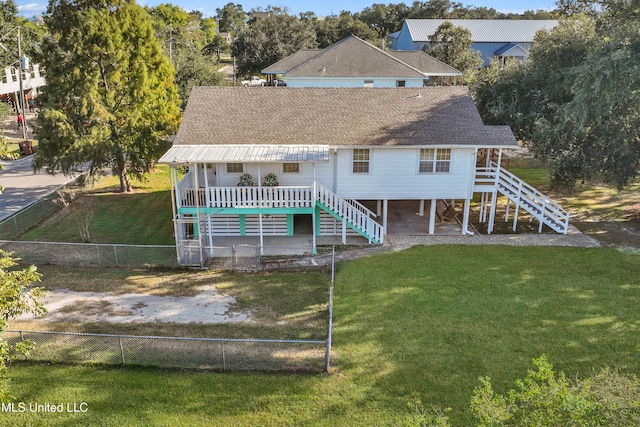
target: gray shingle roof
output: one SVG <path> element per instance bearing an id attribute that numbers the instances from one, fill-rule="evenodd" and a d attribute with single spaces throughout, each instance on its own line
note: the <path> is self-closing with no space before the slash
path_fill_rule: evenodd
<path id="1" fill-rule="evenodd" d="M 326 48 L 320 53 L 288 71 L 284 77 L 388 77 L 411 78 L 420 78 L 424 77 L 421 72 L 359 38 L 352 35 Z"/>
<path id="2" fill-rule="evenodd" d="M 174 145 L 232 144 L 362 146 L 445 145 L 500 146 L 517 146 L 516 140 L 508 126 L 484 126 L 467 87 L 394 88 L 285 88 L 193 87 Z"/>
<path id="3" fill-rule="evenodd" d="M 322 52 L 322 49 L 304 49 L 293 53 L 295 54 L 290 55 L 262 70 L 262 74 L 283 74 L 296 67 Z"/>
<path id="4" fill-rule="evenodd" d="M 429 36 L 433 35 L 438 27 L 445 21 L 449 21 L 455 26 L 459 26 L 468 29 L 471 33 L 471 38 L 473 42 L 525 42 L 523 43 L 532 42 L 536 32 L 540 30 L 550 30 L 559 22 L 556 20 L 503 20 L 491 19 L 487 20 L 481 19 L 452 19 L 448 20 L 440 19 L 407 19 L 405 22 L 414 42 L 423 42 L 428 41 Z"/>
<path id="5" fill-rule="evenodd" d="M 421 51 L 388 51 L 387 53 L 407 64 L 421 71 L 423 74 L 431 76 L 460 76 L 463 74 L 454 68 Z"/>
<path id="6" fill-rule="evenodd" d="M 350 36 L 324 49 L 303 49 L 262 70 L 263 74 L 288 74 L 284 77 L 294 76 L 301 77 L 320 76 L 321 67 L 319 61 L 308 67 L 301 67 L 325 52 L 331 53 L 317 60 L 339 64 L 328 72 L 337 75 L 322 74 L 322 76 L 337 77 L 400 77 L 404 76 L 392 73 L 408 73 L 407 69 L 396 62 L 388 60 L 389 55 L 421 73 L 426 76 L 449 76 L 462 75 L 459 71 L 420 51 L 384 51 L 355 36 Z M 404 77 L 415 77 L 415 73 L 411 70 L 411 76 Z M 310 71 L 309 75 L 302 74 Z M 388 68 L 384 68 L 386 63 Z"/>

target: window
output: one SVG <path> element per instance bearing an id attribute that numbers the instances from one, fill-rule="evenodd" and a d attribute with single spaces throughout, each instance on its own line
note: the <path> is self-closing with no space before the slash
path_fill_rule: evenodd
<path id="1" fill-rule="evenodd" d="M 396 87 L 405 87 L 406 85 L 406 81 L 404 80 L 397 80 L 396 83 Z"/>
<path id="2" fill-rule="evenodd" d="M 451 149 L 420 149 L 419 173 L 432 173 L 449 172 L 451 157 Z"/>
<path id="3" fill-rule="evenodd" d="M 369 149 L 354 149 L 353 152 L 353 170 L 352 168 L 353 173 L 369 173 L 369 168 L 370 154 Z"/>
<path id="4" fill-rule="evenodd" d="M 241 163 L 227 163 L 227 172 L 228 174 L 239 173 L 243 173 L 243 164 Z"/>
<path id="5" fill-rule="evenodd" d="M 364 80 L 364 87 L 367 88 L 373 88 L 374 86 L 374 81 L 372 80 Z"/>
<path id="6" fill-rule="evenodd" d="M 298 173 L 300 172 L 299 167 L 299 163 L 283 163 L 283 173 Z"/>

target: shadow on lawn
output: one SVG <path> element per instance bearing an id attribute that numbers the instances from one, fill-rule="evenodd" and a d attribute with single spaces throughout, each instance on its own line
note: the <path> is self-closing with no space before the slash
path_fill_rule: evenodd
<path id="1" fill-rule="evenodd" d="M 336 299 L 336 323 L 335 339 L 341 349 L 340 370 L 346 374 L 370 380 L 370 388 L 361 404 L 377 398 L 403 406 L 417 397 L 428 407 L 435 404 L 453 407 L 453 425 L 467 425 L 471 422 L 468 407 L 474 387 L 479 386 L 478 377 L 489 375 L 498 392 L 512 386 L 515 379 L 524 377 L 532 359 L 545 354 L 556 367 L 571 376 L 588 376 L 596 369 L 609 365 L 631 373 L 640 370 L 640 347 L 636 339 L 640 324 L 636 316 L 640 287 L 640 256 L 608 249 L 433 246 L 415 248 L 399 253 L 362 259 L 345 266 L 338 276 Z"/>

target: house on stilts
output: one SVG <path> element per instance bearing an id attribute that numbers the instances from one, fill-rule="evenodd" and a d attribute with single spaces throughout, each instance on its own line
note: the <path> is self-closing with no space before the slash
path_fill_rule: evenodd
<path id="1" fill-rule="evenodd" d="M 319 239 L 331 237 L 345 244 L 350 234 L 360 236 L 362 243 L 382 244 L 391 227 L 399 228 L 394 208 L 409 203 L 424 222 L 426 234 L 436 234 L 448 211 L 458 212 L 460 220 L 456 233 L 469 234 L 470 207 L 475 194 L 479 195 L 481 220 L 489 222 L 489 232 L 495 219 L 495 203 L 498 193 L 505 195 L 515 206 L 515 217 L 522 209 L 543 224 L 560 233 L 567 232 L 568 215 L 561 207 L 500 166 L 503 150 L 517 147 L 517 143 L 509 126 L 484 126 L 467 87 L 441 87 L 369 89 L 361 88 L 280 88 L 194 87 L 173 145 L 159 161 L 170 166 L 176 241 L 180 265 L 203 265 L 223 239 L 232 236 L 252 236 L 258 246 L 264 249 L 266 237 L 306 235 L 309 246 L 300 252 L 314 253 Z"/>

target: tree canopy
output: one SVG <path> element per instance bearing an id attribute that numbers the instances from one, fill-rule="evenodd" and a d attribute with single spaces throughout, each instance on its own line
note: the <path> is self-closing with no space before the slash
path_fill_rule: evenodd
<path id="1" fill-rule="evenodd" d="M 423 48 L 425 52 L 463 73 L 463 78 L 466 81 L 470 80 L 473 74 L 483 63 L 479 52 L 471 49 L 472 42 L 471 33 L 468 29 L 454 26 L 450 21 L 444 21 L 429 38 L 429 43 Z"/>
<path id="2" fill-rule="evenodd" d="M 34 158 L 34 168 L 43 168 L 52 173 L 59 169 L 68 174 L 75 168 L 88 163 L 92 174 L 96 174 L 107 168 L 120 179 L 120 191 L 131 191 L 130 177 L 142 178 L 158 157 L 168 146 L 167 137 L 176 131 L 180 117 L 179 100 L 173 80 L 174 70 L 158 44 L 148 14 L 132 0 L 117 0 L 72 2 L 51 0 L 45 20 L 50 33 L 42 42 L 42 55 L 37 59 L 47 69 L 47 85 L 42 88 L 41 99 L 42 108 L 38 116 L 35 132 L 39 140 L 39 149 Z"/>
<path id="3" fill-rule="evenodd" d="M 247 75 L 259 73 L 263 69 L 285 57 L 305 48 L 313 48 L 317 47 L 316 35 L 312 28 L 303 21 L 285 13 L 275 13 L 267 18 L 253 18 L 239 33 L 231 47 L 232 54 L 237 58 L 238 74 Z"/>
<path id="4" fill-rule="evenodd" d="M 38 316 L 44 314 L 46 310 L 40 301 L 45 292 L 42 288 L 31 286 L 41 281 L 41 275 L 35 266 L 30 266 L 23 269 L 16 269 L 18 259 L 14 258 L 11 253 L 0 249 L 0 334 L 7 329 L 8 321 L 22 314 L 30 313 Z M 5 373 L 7 368 L 6 363 L 9 359 L 10 347 L 8 343 L 0 338 L 0 375 Z M 29 341 L 22 341 L 14 346 L 14 350 L 23 354 L 28 354 L 33 347 L 33 343 Z M 0 400 L 4 402 L 8 399 L 8 384 L 4 378 L 0 376 Z"/>
<path id="5" fill-rule="evenodd" d="M 516 135 L 526 143 L 535 156 L 548 161 L 554 186 L 571 187 L 577 182 L 599 177 L 621 189 L 636 175 L 640 161 L 640 34 L 637 23 L 640 13 L 637 0 L 613 0 L 603 4 L 604 11 L 595 15 L 579 13 L 562 20 L 552 31 L 537 33 L 526 65 L 513 65 L 500 70 L 496 63 L 484 71 L 475 82 L 475 98 L 486 123 L 506 123 L 512 126 Z"/>

